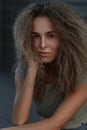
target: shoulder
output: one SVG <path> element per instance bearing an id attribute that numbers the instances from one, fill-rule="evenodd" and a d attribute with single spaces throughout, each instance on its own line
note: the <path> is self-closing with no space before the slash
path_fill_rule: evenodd
<path id="1" fill-rule="evenodd" d="M 81 73 L 79 73 L 76 79 L 75 89 L 78 93 L 79 91 L 79 94 L 83 95 L 82 94 L 84 95 L 82 96 L 87 98 L 87 69 L 84 69 L 86 70 Z"/>
<path id="2" fill-rule="evenodd" d="M 76 86 L 82 86 L 87 84 L 87 69 L 86 71 L 80 74 L 80 72 L 78 75 L 76 81 Z"/>
<path id="3" fill-rule="evenodd" d="M 77 73 L 76 76 L 76 85 L 80 86 L 83 85 L 87 84 L 87 59 L 86 56 L 81 64 L 81 67 L 79 68 L 77 68 L 76 73 Z"/>

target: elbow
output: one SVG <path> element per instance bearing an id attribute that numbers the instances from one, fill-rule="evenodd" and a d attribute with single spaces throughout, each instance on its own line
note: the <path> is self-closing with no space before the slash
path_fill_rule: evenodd
<path id="1" fill-rule="evenodd" d="M 27 123 L 27 119 L 26 119 L 22 116 L 17 115 L 19 114 L 12 113 L 12 125 L 14 126 L 18 126 L 23 125 Z"/>
<path id="2" fill-rule="evenodd" d="M 19 121 L 12 121 L 13 126 L 19 126 L 25 124 L 23 122 Z"/>
<path id="3" fill-rule="evenodd" d="M 13 126 L 18 126 L 26 124 L 25 123 L 21 121 L 12 121 Z"/>
<path id="4" fill-rule="evenodd" d="M 13 118 L 12 123 L 14 126 L 18 126 L 26 124 L 27 123 L 23 120 L 14 119 Z"/>
<path id="5" fill-rule="evenodd" d="M 24 124 L 22 122 L 18 122 L 14 121 L 12 122 L 13 126 L 19 126 Z"/>

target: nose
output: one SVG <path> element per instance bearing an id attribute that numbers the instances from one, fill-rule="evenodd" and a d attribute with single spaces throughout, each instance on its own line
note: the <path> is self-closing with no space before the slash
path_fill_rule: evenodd
<path id="1" fill-rule="evenodd" d="M 40 41 L 40 48 L 42 48 L 42 49 L 46 47 L 46 41 L 45 37 L 42 37 Z"/>

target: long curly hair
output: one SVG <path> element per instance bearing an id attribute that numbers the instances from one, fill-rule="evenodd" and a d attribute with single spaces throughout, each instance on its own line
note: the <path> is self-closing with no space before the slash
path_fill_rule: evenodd
<path id="1" fill-rule="evenodd" d="M 81 75 L 82 76 L 87 70 L 87 28 L 85 23 L 80 17 L 74 10 L 71 6 L 62 2 L 63 3 L 55 2 L 45 2 L 41 3 L 33 3 L 29 5 L 18 15 L 14 25 L 14 38 L 16 51 L 17 59 L 17 63 L 20 67 L 20 73 L 22 81 L 25 79 L 27 70 L 27 63 L 24 56 L 23 51 L 23 46 L 26 46 L 27 50 L 28 48 L 29 54 L 33 55 L 32 44 L 31 31 L 32 33 L 32 23 L 35 17 L 45 16 L 49 17 L 54 26 L 60 35 L 60 40 L 61 44 L 59 49 L 58 52 L 58 56 L 55 60 L 53 64 L 51 64 L 51 70 L 53 74 L 57 76 L 56 94 L 54 95 L 58 95 L 59 93 L 66 94 L 70 92 L 75 88 L 77 81 Z M 45 64 L 41 64 L 39 69 L 38 72 L 36 81 L 35 85 L 34 96 L 37 101 L 41 101 L 41 100 L 43 96 L 46 84 L 46 66 L 43 65 Z"/>

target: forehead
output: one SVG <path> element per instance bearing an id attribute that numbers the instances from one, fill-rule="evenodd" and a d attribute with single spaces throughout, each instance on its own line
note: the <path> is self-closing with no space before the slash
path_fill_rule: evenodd
<path id="1" fill-rule="evenodd" d="M 37 32 L 37 31 L 41 32 L 44 31 L 42 32 L 51 31 L 55 30 L 55 29 L 52 22 L 49 17 L 45 16 L 39 16 L 41 17 L 36 17 L 33 21 L 32 26 L 32 30 Z"/>

